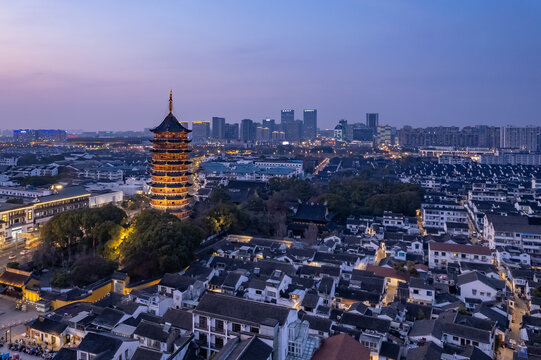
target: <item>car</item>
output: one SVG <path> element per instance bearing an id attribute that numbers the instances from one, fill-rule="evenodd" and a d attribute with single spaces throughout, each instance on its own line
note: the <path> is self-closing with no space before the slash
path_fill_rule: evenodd
<path id="1" fill-rule="evenodd" d="M 16 257 L 16 255 L 12 254 L 14 255 L 11 255 L 7 258 L 10 260 L 14 260 Z"/>
<path id="2" fill-rule="evenodd" d="M 473 232 L 472 235 L 473 237 L 477 237 L 478 236 L 477 232 Z"/>
<path id="3" fill-rule="evenodd" d="M 22 250 L 20 253 L 20 255 L 26 255 L 28 252 L 28 250 Z"/>

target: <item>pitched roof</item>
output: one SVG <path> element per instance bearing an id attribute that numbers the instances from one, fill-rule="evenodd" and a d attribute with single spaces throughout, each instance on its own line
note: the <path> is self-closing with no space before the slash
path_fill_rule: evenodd
<path id="1" fill-rule="evenodd" d="M 169 335 L 168 333 L 164 331 L 162 326 L 156 323 L 148 322 L 143 320 L 139 324 L 135 330 L 133 335 L 137 335 L 141 337 L 159 341 L 162 342 L 166 342 Z"/>
<path id="2" fill-rule="evenodd" d="M 177 328 L 185 330 L 192 331 L 193 317 L 192 313 L 188 311 L 171 308 L 166 311 L 166 312 L 163 316 L 163 321 L 172 325 L 170 326 Z"/>
<path id="3" fill-rule="evenodd" d="M 45 317 L 41 317 L 41 316 L 29 322 L 28 325 L 31 328 L 38 331 L 49 334 L 59 335 L 63 333 L 67 326 L 67 324 Z"/>
<path id="4" fill-rule="evenodd" d="M 162 122 L 162 123 L 155 128 L 151 129 L 150 131 L 155 133 L 168 132 L 178 133 L 181 132 L 190 132 L 191 130 L 186 129 L 176 118 L 172 113 L 169 113 Z"/>
<path id="5" fill-rule="evenodd" d="M 366 347 L 354 339 L 349 335 L 342 333 L 323 340 L 322 344 L 316 351 L 310 360 L 370 360 L 370 350 Z"/>
<path id="6" fill-rule="evenodd" d="M 176 289 L 182 292 L 189 288 L 190 286 L 194 284 L 196 280 L 190 277 L 180 275 L 176 273 L 166 273 L 164 275 L 159 283 L 159 285 L 167 287 Z"/>
<path id="7" fill-rule="evenodd" d="M 444 251 L 470 254 L 490 256 L 491 252 L 490 248 L 482 246 L 472 245 L 457 244 L 445 243 L 433 242 L 429 242 L 429 250 L 440 251 Z"/>
<path id="8" fill-rule="evenodd" d="M 415 348 L 409 349 L 406 359 L 409 360 L 427 360 L 440 359 L 442 354 L 442 348 L 432 342 L 430 342 L 422 346 Z"/>
<path id="9" fill-rule="evenodd" d="M 472 271 L 458 276 L 457 281 L 457 286 L 461 286 L 465 284 L 470 283 L 477 280 L 492 288 L 496 290 L 505 289 L 505 280 L 498 280 L 490 278 L 476 271 Z"/>
<path id="10" fill-rule="evenodd" d="M 291 309 L 286 307 L 274 305 L 248 300 L 227 295 L 206 292 L 202 297 L 199 303 L 195 309 L 194 313 L 210 314 L 214 316 L 251 323 L 258 325 L 269 319 L 276 319 L 282 326 L 288 317 Z"/>
<path id="11" fill-rule="evenodd" d="M 366 267 L 366 271 L 369 271 L 373 273 L 378 276 L 381 276 L 387 278 L 392 278 L 397 279 L 408 282 L 410 275 L 408 272 L 404 272 L 400 271 L 390 268 L 380 266 L 369 264 Z"/>

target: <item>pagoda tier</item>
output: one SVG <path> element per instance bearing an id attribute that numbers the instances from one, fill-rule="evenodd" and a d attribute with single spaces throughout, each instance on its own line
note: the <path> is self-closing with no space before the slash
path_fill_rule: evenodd
<path id="1" fill-rule="evenodd" d="M 176 160 L 162 160 L 154 159 L 148 162 L 152 165 L 188 165 L 192 163 L 191 161 L 187 160 L 180 159 Z"/>
<path id="2" fill-rule="evenodd" d="M 154 138 L 156 139 L 151 139 L 150 142 L 157 144 L 165 144 L 169 143 L 174 144 L 183 143 L 187 144 L 191 142 L 191 139 L 173 138 Z"/>
<path id="3" fill-rule="evenodd" d="M 184 127 L 175 117 L 172 113 L 172 94 L 170 94 L 170 100 L 169 113 L 159 126 L 150 130 L 154 133 L 152 154 L 152 159 L 149 163 L 151 167 L 150 196 L 150 204 L 152 208 L 176 215 L 182 219 L 188 218 L 192 195 L 188 194 L 193 183 L 189 182 L 191 173 L 188 166 L 192 163 L 188 158 L 188 154 L 191 150 L 188 149 L 188 144 L 191 140 L 188 137 L 189 130 Z"/>
<path id="4" fill-rule="evenodd" d="M 155 188 L 163 188 L 161 187 L 170 188 L 189 187 L 193 185 L 194 184 L 188 183 L 163 183 L 155 182 L 151 182 L 148 184 Z"/>

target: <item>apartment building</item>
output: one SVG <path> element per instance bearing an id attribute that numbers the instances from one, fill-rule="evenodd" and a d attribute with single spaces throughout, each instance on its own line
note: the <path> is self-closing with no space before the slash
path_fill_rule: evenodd
<path id="1" fill-rule="evenodd" d="M 487 247 L 481 246 L 446 243 L 430 242 L 428 245 L 429 268 L 446 268 L 449 263 L 471 262 L 488 264 L 492 264 L 491 250 Z"/>
<path id="2" fill-rule="evenodd" d="M 262 341 L 273 348 L 276 360 L 285 360 L 288 352 L 288 340 L 289 326 L 297 320 L 297 311 L 290 308 L 253 301 L 226 295 L 207 292 L 202 297 L 199 303 L 193 312 L 193 330 L 196 338 L 201 345 L 202 354 L 208 357 L 217 352 L 229 341 L 238 337 L 247 335 L 252 336 L 256 335 Z"/>

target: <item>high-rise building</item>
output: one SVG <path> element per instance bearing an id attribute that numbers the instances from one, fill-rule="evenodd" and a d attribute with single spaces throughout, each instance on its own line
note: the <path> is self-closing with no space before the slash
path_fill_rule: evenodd
<path id="1" fill-rule="evenodd" d="M 341 119 L 339 122 L 342 128 L 342 132 L 343 140 L 344 141 L 348 140 L 349 136 L 348 131 L 348 123 L 346 119 Z"/>
<path id="2" fill-rule="evenodd" d="M 302 128 L 304 123 L 300 120 L 294 120 L 293 122 L 287 123 L 285 125 L 285 136 L 286 140 L 291 142 L 298 141 L 301 139 L 303 131 Z"/>
<path id="3" fill-rule="evenodd" d="M 213 117 L 212 120 L 212 138 L 215 139 L 221 140 L 225 139 L 225 118 L 219 117 Z"/>
<path id="4" fill-rule="evenodd" d="M 65 130 L 47 129 L 36 129 L 38 130 L 30 129 L 21 129 L 15 130 L 13 132 L 14 141 L 22 143 L 41 141 L 65 141 L 67 137 L 67 133 Z"/>
<path id="5" fill-rule="evenodd" d="M 238 123 L 230 124 L 226 123 L 225 126 L 225 133 L 224 138 L 227 140 L 231 141 L 235 141 L 239 139 L 239 125 Z"/>
<path id="6" fill-rule="evenodd" d="M 518 149 L 528 151 L 541 151 L 541 127 L 535 126 L 518 127 L 509 125 L 500 128 L 500 144 L 501 148 L 510 149 Z"/>
<path id="7" fill-rule="evenodd" d="M 191 141 L 188 138 L 189 130 L 182 126 L 172 113 L 173 102 L 171 91 L 169 101 L 169 113 L 159 126 L 150 130 L 154 133 L 151 165 L 150 204 L 152 208 L 173 214 L 182 219 L 188 218 L 189 214 L 190 201 L 189 188 L 193 185 L 189 183 L 190 174 L 188 167 L 191 162 L 188 158 L 189 149 L 187 144 Z"/>
<path id="8" fill-rule="evenodd" d="M 352 139 L 355 141 L 368 142 L 372 142 L 374 139 L 374 130 L 368 127 L 363 124 L 356 124 L 353 129 Z"/>
<path id="9" fill-rule="evenodd" d="M 374 130 L 374 132 L 376 132 L 379 125 L 379 114 L 377 113 L 367 113 L 366 116 L 366 126 Z"/>
<path id="10" fill-rule="evenodd" d="M 261 125 L 262 126 L 257 126 L 256 131 L 256 141 L 262 142 L 266 142 L 271 140 L 271 134 L 270 129 Z"/>
<path id="11" fill-rule="evenodd" d="M 309 140 L 317 138 L 317 109 L 304 109 L 303 114 L 303 138 Z"/>
<path id="12" fill-rule="evenodd" d="M 254 140 L 255 139 L 254 124 L 252 120 L 250 119 L 244 119 L 241 121 L 240 130 L 240 140 L 243 142 L 250 142 Z"/>
<path id="13" fill-rule="evenodd" d="M 285 110 L 281 110 L 281 123 L 282 125 L 294 122 L 294 110 L 290 109 L 283 109 Z"/>
<path id="14" fill-rule="evenodd" d="M 374 141 L 376 146 L 385 145 L 396 145 L 397 133 L 396 128 L 386 125 L 384 126 L 378 126 L 377 128 L 377 132 L 375 136 Z"/>
<path id="15" fill-rule="evenodd" d="M 210 121 L 192 121 L 192 139 L 194 143 L 201 144 L 207 143 L 210 137 Z"/>
<path id="16" fill-rule="evenodd" d="M 275 121 L 274 119 L 266 118 L 267 119 L 263 119 L 262 122 L 263 127 L 268 127 L 271 133 L 276 130 Z"/>

